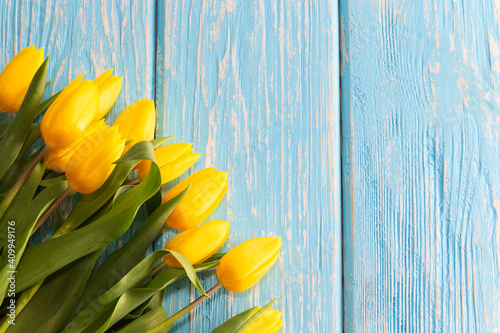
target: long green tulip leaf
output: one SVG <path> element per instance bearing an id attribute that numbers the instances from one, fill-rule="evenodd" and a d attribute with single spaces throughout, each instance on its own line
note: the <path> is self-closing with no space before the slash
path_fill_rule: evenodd
<path id="1" fill-rule="evenodd" d="M 29 148 L 40 138 L 40 124 L 38 123 L 32 125 L 31 129 L 16 159 L 13 163 L 0 182 L 0 193 L 7 193 L 14 184 L 18 179 L 26 167 L 29 163 L 34 158 L 36 154 L 34 154 L 23 160 L 24 155 Z"/>
<path id="2" fill-rule="evenodd" d="M 25 214 L 16 226 L 15 249 L 15 259 L 13 262 L 3 263 L 0 273 L 0 296 L 4 297 L 8 284 L 7 277 L 10 271 L 15 271 L 16 267 L 21 264 L 23 254 L 25 251 L 29 238 L 37 220 L 56 198 L 60 196 L 67 187 L 67 183 L 60 183 L 45 189 L 36 196 L 28 207 Z M 21 291 L 16 283 L 16 292 Z"/>
<path id="3" fill-rule="evenodd" d="M 262 307 L 257 306 L 243 312 L 231 318 L 221 325 L 212 331 L 212 333 L 240 333 L 252 323 L 258 317 L 278 299 L 276 298 Z"/>
<path id="4" fill-rule="evenodd" d="M 0 220 L 0 249 L 4 246 L 8 236 L 7 230 L 9 225 L 8 222 L 13 221 L 18 224 L 26 213 L 26 209 L 30 204 L 44 172 L 44 168 L 43 163 L 39 163 L 27 179 L 5 213 Z"/>
<path id="5" fill-rule="evenodd" d="M 16 319 L 16 325 L 10 327 L 7 333 L 18 333 L 31 332 L 35 333 L 56 332 L 60 330 L 80 297 L 84 289 L 96 260 L 105 248 L 102 248 L 89 254 L 70 264 L 46 278 L 43 284 L 26 306 L 18 315 Z"/>
<path id="6" fill-rule="evenodd" d="M 154 139 L 151 141 L 155 147 L 156 148 L 173 139 L 175 138 L 172 136 L 170 137 L 163 137 Z"/>
<path id="7" fill-rule="evenodd" d="M 50 97 L 39 105 L 36 115 L 36 117 L 40 115 L 47 110 L 54 101 L 55 101 L 62 91 L 57 92 L 57 93 Z"/>
<path id="8" fill-rule="evenodd" d="M 159 207 L 134 233 L 124 246 L 110 255 L 103 263 L 94 269 L 78 307 L 80 309 L 91 302 L 99 295 L 108 290 L 143 259 L 151 244 L 162 228 L 169 215 L 186 194 L 188 188 L 176 196 Z M 72 315 L 76 316 L 77 312 Z"/>
<path id="9" fill-rule="evenodd" d="M 110 289 L 105 293 L 88 305 L 66 326 L 63 332 L 68 333 L 87 332 L 91 333 L 103 332 L 107 330 L 134 309 L 139 306 L 159 291 L 165 288 L 170 284 L 187 275 L 195 287 L 201 292 L 205 294 L 196 276 L 196 271 L 204 270 L 215 267 L 218 263 L 211 263 L 198 265 L 194 269 L 187 259 L 181 255 L 173 251 L 165 250 L 158 250 L 147 257 L 135 267 Z M 183 265 L 184 269 L 174 268 L 170 268 L 165 270 L 152 280 L 146 288 L 134 288 L 154 267 L 159 260 L 170 253 Z M 100 316 L 93 316 L 95 312 L 100 312 Z"/>
<path id="10" fill-rule="evenodd" d="M 45 179 L 40 182 L 40 186 L 47 187 L 66 180 L 66 176 L 65 175 L 61 175 L 56 177 Z"/>
<path id="11" fill-rule="evenodd" d="M 150 142 L 140 142 L 136 146 L 142 143 L 142 154 L 134 153 L 131 158 L 138 159 L 148 159 L 154 161 L 148 175 L 143 182 L 119 197 L 108 212 L 102 217 L 90 224 L 55 238 L 50 239 L 42 243 L 29 247 L 18 267 L 17 288 L 20 292 L 68 264 L 108 244 L 125 233 L 130 226 L 140 206 L 159 189 L 161 182 L 161 176 L 160 171 L 154 159 L 153 146 Z M 122 161 L 128 161 L 125 157 Z"/>
<path id="12" fill-rule="evenodd" d="M 122 319 L 124 320 L 119 321 L 117 325 L 122 321 L 125 320 L 135 319 L 150 311 L 154 310 L 159 307 L 163 307 L 163 303 L 166 289 L 162 289 L 153 296 L 144 302 L 138 307 L 131 312 Z"/>
<path id="13" fill-rule="evenodd" d="M 47 68 L 49 57 L 47 57 L 35 74 L 28 89 L 25 97 L 16 116 L 12 121 L 0 141 L 0 150 L 2 153 L 2 159 L 0 159 L 0 179 L 2 179 L 10 167 L 16 159 L 27 137 L 41 101 L 45 87 Z"/>
<path id="14" fill-rule="evenodd" d="M 169 317 L 166 311 L 163 307 L 159 307 L 139 317 L 121 329 L 116 332 L 119 333 L 130 333 L 145 332 L 155 328 L 157 326 L 166 321 Z M 163 330 L 163 332 L 167 332 L 169 329 L 167 330 Z"/>

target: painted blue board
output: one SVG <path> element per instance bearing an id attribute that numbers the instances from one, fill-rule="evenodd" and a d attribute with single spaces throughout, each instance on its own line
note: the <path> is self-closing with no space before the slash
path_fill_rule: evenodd
<path id="1" fill-rule="evenodd" d="M 147 97 L 156 99 L 158 118 L 158 135 L 176 135 L 176 141 L 194 142 L 194 148 L 204 155 L 188 174 L 207 166 L 217 166 L 230 173 L 228 195 L 212 217 L 231 221 L 231 235 L 225 251 L 251 237 L 275 235 L 283 237 L 283 251 L 278 263 L 258 285 L 247 292 L 239 294 L 221 292 L 177 325 L 175 332 L 207 332 L 231 316 L 256 304 L 263 304 L 276 296 L 281 296 L 275 306 L 284 312 L 284 332 L 338 332 L 342 328 L 340 170 L 338 10 L 337 2 L 315 1 L 302 3 L 286 2 L 234 2 L 140 1 L 130 2 L 108 1 L 7 1 L 0 3 L 0 68 L 22 48 L 34 44 L 41 45 L 52 58 L 49 66 L 50 94 L 58 91 L 83 70 L 92 78 L 109 67 L 114 67 L 116 74 L 124 76 L 124 89 L 108 118 L 111 122 L 122 109 L 134 101 Z M 170 289 L 165 301 L 167 311 L 172 314 L 198 295 L 196 291 L 181 292 L 177 289 L 189 287 L 188 283 L 182 282 Z M 209 287 L 216 282 L 210 273 L 202 277 L 203 286 Z M 51 227 L 43 227 L 35 241 L 47 238 Z M 155 248 L 162 247 L 172 232 L 168 232 L 156 242 Z M 74 199 L 63 204 L 66 213 L 74 203 Z M 107 253 L 123 243 L 119 241 L 109 247 Z M 142 212 L 132 230 L 145 218 Z"/>
<path id="2" fill-rule="evenodd" d="M 498 89 L 500 82 L 500 3 L 492 1 L 436 1 L 418 0 L 410 1 L 388 0 L 381 1 L 341 0 L 341 48 L 343 155 L 344 277 L 344 327 L 346 332 L 500 332 L 500 149 L 500 97 Z"/>
<path id="3" fill-rule="evenodd" d="M 164 135 L 174 135 L 177 141 L 194 142 L 194 150 L 204 154 L 191 171 L 213 166 L 230 173 L 227 198 L 210 218 L 231 221 L 231 235 L 224 249 L 229 249 L 249 238 L 270 235 L 282 236 L 283 241 L 282 254 L 277 265 L 254 287 L 243 293 L 220 292 L 174 326 L 175 332 L 208 332 L 230 317 L 255 305 L 262 305 L 279 295 L 275 308 L 283 311 L 284 332 L 327 332 L 342 331 L 341 289 L 340 173 L 338 8 L 336 1 L 228 1 L 158 1 L 156 101 L 159 113 L 159 128 Z M 197 291 L 175 292 L 164 299 L 168 313 L 174 313 L 198 295 Z M 207 289 L 216 283 L 215 277 L 209 273 L 201 281 Z M 156 245 L 161 246 L 173 233 L 168 232 Z M 183 282 L 179 286 L 186 287 L 189 283 Z"/>

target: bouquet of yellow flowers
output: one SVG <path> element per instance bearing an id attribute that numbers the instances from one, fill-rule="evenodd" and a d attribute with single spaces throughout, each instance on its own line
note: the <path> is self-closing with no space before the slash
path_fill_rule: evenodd
<path id="1" fill-rule="evenodd" d="M 236 293 L 249 289 L 273 266 L 279 256 L 281 241 L 279 237 L 264 237 L 247 240 L 226 253 L 217 253 L 229 236 L 229 223 L 225 221 L 205 221 L 225 197 L 228 175 L 213 168 L 206 168 L 191 175 L 172 188 L 162 197 L 161 185 L 179 177 L 200 158 L 189 143 L 165 144 L 171 137 L 155 138 L 156 114 L 154 102 L 142 99 L 123 110 L 111 126 L 102 119 L 114 104 L 121 90 L 122 78 L 112 75 L 111 69 L 93 80 L 83 80 L 83 74 L 77 77 L 58 93 L 42 102 L 42 97 L 46 86 L 48 57 L 44 59 L 43 50 L 33 46 L 22 50 L 7 65 L 0 74 L 0 112 L 13 114 L 0 124 L 0 293 L 2 297 L 0 332 L 169 332 L 174 322 L 222 287 Z M 278 332 L 282 327 L 281 312 L 270 308 L 272 301 L 265 306 L 252 308 L 222 323 L 214 332 Z M 202 295 L 170 317 L 161 304 L 171 284 L 185 276 Z M 116 250 L 97 266 L 96 262 L 109 244 L 129 230 L 139 209 L 143 205 L 147 206 L 148 217 L 123 246 Z M 53 222 L 51 237 L 39 244 L 29 245 L 30 237 L 50 216 Z M 167 242 L 164 248 L 147 254 L 153 240 L 167 228 L 182 231 Z M 198 280 L 197 272 L 216 269 L 218 283 L 206 292 Z M 58 208 L 65 198 L 74 195 L 79 199 L 66 217 Z"/>

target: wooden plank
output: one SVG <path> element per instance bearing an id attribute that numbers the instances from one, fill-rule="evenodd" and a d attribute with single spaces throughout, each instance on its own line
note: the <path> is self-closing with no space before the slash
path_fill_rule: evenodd
<path id="1" fill-rule="evenodd" d="M 112 1 L 41 1 L 10 1 L 0 1 L 0 68 L 3 68 L 12 57 L 23 48 L 32 45 L 43 47 L 46 55 L 50 54 L 48 78 L 53 81 L 47 89 L 47 97 L 60 90 L 82 72 L 86 73 L 85 78 L 92 79 L 109 68 L 113 68 L 116 75 L 123 76 L 124 86 L 116 104 L 106 118 L 111 123 L 126 106 L 142 98 L 154 98 L 155 3 L 153 0 L 124 2 Z M 35 241 L 48 237 L 51 227 L 42 226 L 40 234 L 35 237 Z M 76 200 L 64 202 L 62 207 L 68 212 Z M 107 252 L 121 244 L 124 238 L 130 237 L 128 232 L 122 239 L 111 246 Z M 140 212 L 140 217 L 144 218 L 144 213 Z"/>
<path id="2" fill-rule="evenodd" d="M 266 235 L 278 235 L 284 239 L 280 261 L 257 286 L 239 295 L 221 291 L 174 327 L 175 332 L 208 332 L 233 315 L 256 304 L 262 305 L 277 296 L 281 296 L 275 307 L 284 312 L 285 332 L 325 332 L 340 331 L 342 326 L 341 289 L 339 100 L 338 70 L 339 66 L 337 3 L 328 1 L 168 1 L 158 1 L 157 42 L 157 102 L 160 130 L 163 134 L 176 136 L 176 141 L 194 142 L 194 150 L 204 154 L 192 171 L 216 165 L 230 174 L 227 198 L 210 219 L 228 219 L 231 223 L 231 236 L 224 249 L 229 249 L 249 238 Z M 199 294 L 169 289 L 165 302 L 168 313 L 174 313 Z M 213 274 L 205 274 L 201 282 L 207 289 L 217 282 Z M 174 233 L 168 231 L 156 246 L 161 246 Z M 185 282 L 178 285 L 183 288 L 189 285 Z"/>
<path id="3" fill-rule="evenodd" d="M 345 328 L 347 332 L 393 332 L 398 331 L 423 332 L 500 332 L 500 245 L 499 140 L 500 128 L 498 86 L 500 82 L 500 3 L 492 1 L 405 1 L 389 0 L 377 1 L 343 0 L 341 4 L 342 40 L 342 108 L 343 126 L 344 234 Z"/>

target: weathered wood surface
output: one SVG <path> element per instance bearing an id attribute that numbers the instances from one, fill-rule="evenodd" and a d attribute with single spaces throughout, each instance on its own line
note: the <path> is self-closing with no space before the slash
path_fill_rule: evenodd
<path id="1" fill-rule="evenodd" d="M 156 98 L 160 116 L 159 125 L 163 134 L 172 135 L 181 141 L 194 142 L 194 149 L 204 154 L 193 170 L 215 165 L 230 174 L 227 198 L 212 217 L 231 221 L 231 233 L 226 250 L 249 238 L 267 235 L 282 235 L 283 245 L 280 261 L 257 286 L 241 294 L 220 293 L 174 327 L 180 331 L 207 332 L 231 316 L 256 304 L 262 305 L 279 295 L 276 307 L 284 312 L 285 332 L 331 332 L 341 330 L 341 290 L 339 100 L 337 3 L 326 1 L 298 2 L 284 1 L 159 1 L 157 9 L 158 31 Z M 193 293 L 181 293 L 165 300 L 170 314 L 193 298 Z M 207 286 L 215 285 L 215 277 L 209 276 L 202 282 Z"/>
<path id="2" fill-rule="evenodd" d="M 53 81 L 49 92 L 56 92 L 84 70 L 91 79 L 109 67 L 114 67 L 116 74 L 124 76 L 124 89 L 108 118 L 111 122 L 127 104 L 146 97 L 155 99 L 158 113 L 158 135 L 176 135 L 176 141 L 194 142 L 194 149 L 204 155 L 188 174 L 208 166 L 217 166 L 230 173 L 227 198 L 210 219 L 225 219 L 231 221 L 231 235 L 226 250 L 251 237 L 277 235 L 283 238 L 283 249 L 279 262 L 257 286 L 242 294 L 219 293 L 174 327 L 175 332 L 208 332 L 233 315 L 256 304 L 263 304 L 280 295 L 275 307 L 284 312 L 284 332 L 340 332 L 342 323 L 340 157 L 338 4 L 324 0 L 307 2 L 277 1 L 90 1 L 0 1 L 0 69 L 23 47 L 34 44 L 41 46 L 50 57 L 49 76 Z M 165 305 L 169 313 L 175 312 L 199 294 L 195 291 L 181 292 L 176 288 L 189 286 L 183 282 L 170 289 L 172 295 L 166 297 Z M 212 273 L 202 276 L 202 284 L 207 288 L 216 282 Z M 159 249 L 173 233 L 169 231 L 154 246 Z M 46 227 L 38 237 L 46 238 L 50 230 Z M 118 241 L 110 249 L 121 245 Z"/>
<path id="3" fill-rule="evenodd" d="M 343 149 L 344 283 L 344 327 L 347 332 L 500 332 L 500 192 L 500 154 L 499 148 L 500 120 L 498 87 L 500 83 L 500 3 L 492 1 L 402 1 L 396 0 L 378 1 L 342 0 L 341 4 L 342 42 L 341 49 Z"/>

